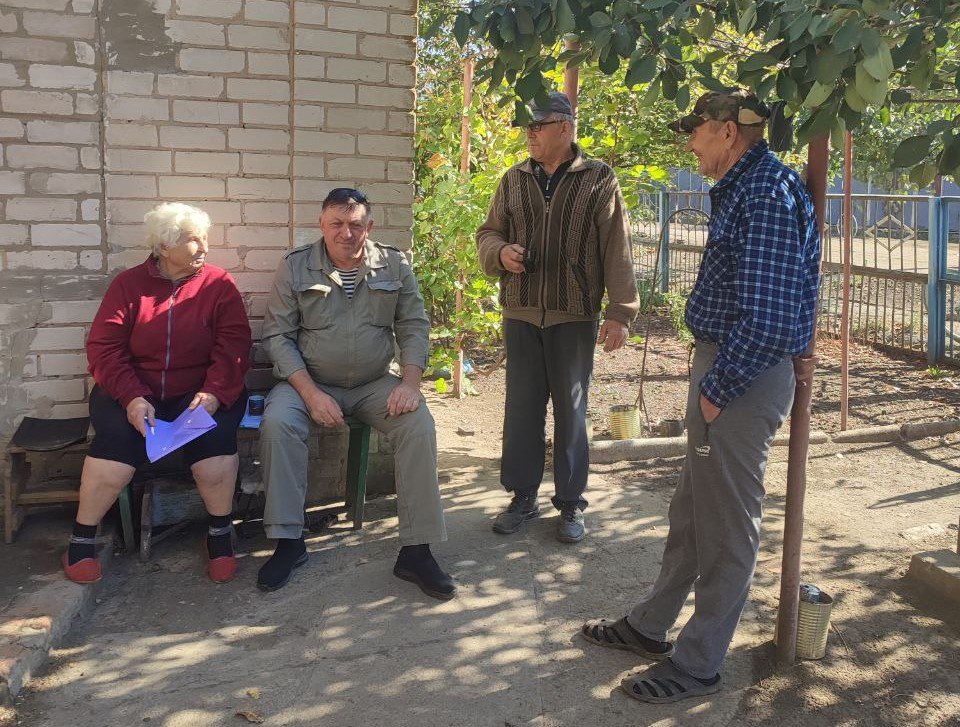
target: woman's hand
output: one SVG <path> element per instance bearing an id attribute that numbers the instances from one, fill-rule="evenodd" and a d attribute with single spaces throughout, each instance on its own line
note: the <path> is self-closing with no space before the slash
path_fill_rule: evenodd
<path id="1" fill-rule="evenodd" d="M 202 406 L 211 416 L 217 411 L 220 406 L 220 402 L 217 397 L 212 394 L 200 391 L 196 394 L 189 406 L 189 410 L 195 410 L 198 406 Z"/>
<path id="2" fill-rule="evenodd" d="M 146 437 L 146 426 L 155 427 L 155 420 L 154 418 L 155 410 L 152 404 L 142 397 L 136 397 L 127 405 L 126 410 L 128 422 L 143 436 Z"/>

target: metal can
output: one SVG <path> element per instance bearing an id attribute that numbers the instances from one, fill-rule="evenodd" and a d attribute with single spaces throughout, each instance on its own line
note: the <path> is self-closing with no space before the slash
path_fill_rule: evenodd
<path id="1" fill-rule="evenodd" d="M 801 584 L 799 590 L 799 597 L 800 601 L 817 604 L 821 602 L 821 591 L 817 586 L 810 584 Z"/>
<path id="2" fill-rule="evenodd" d="M 264 412 L 264 396 L 260 395 L 250 395 L 248 399 L 248 411 L 251 416 L 262 416 Z"/>

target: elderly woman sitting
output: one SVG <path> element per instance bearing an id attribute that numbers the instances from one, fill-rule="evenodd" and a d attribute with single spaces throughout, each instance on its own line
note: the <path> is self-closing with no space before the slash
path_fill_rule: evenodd
<path id="1" fill-rule="evenodd" d="M 230 513 L 238 468 L 237 429 L 246 405 L 244 382 L 249 363 L 251 332 L 242 299 L 230 274 L 205 262 L 210 219 L 205 212 L 182 203 L 161 204 L 144 217 L 152 253 L 144 263 L 120 273 L 109 286 L 91 328 L 86 348 L 89 370 L 96 384 L 90 395 L 89 408 L 95 435 L 82 470 L 78 513 L 63 567 L 68 578 L 81 584 L 99 580 L 102 572 L 94 550 L 97 525 L 146 458 L 145 431 L 156 419 L 173 420 L 185 410 L 203 406 L 218 425 L 182 448 L 206 507 L 209 525 L 206 543 L 209 577 L 216 582 L 230 581 L 236 573 Z"/>

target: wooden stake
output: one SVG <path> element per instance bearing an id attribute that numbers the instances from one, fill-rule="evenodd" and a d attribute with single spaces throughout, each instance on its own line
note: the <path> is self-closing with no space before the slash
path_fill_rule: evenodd
<path id="1" fill-rule="evenodd" d="M 461 145 L 460 168 L 461 175 L 466 179 L 469 174 L 470 144 L 470 126 L 469 111 L 472 101 L 472 83 L 474 68 L 474 61 L 471 57 L 464 60 L 463 81 L 463 92 L 464 96 L 461 120 Z M 457 398 L 463 397 L 463 365 L 462 334 L 458 333 L 455 341 L 456 359 L 452 373 L 453 393 Z M 463 309 L 463 302 L 462 289 L 464 282 L 464 275 L 462 270 L 458 270 L 457 275 L 458 283 L 455 294 L 455 315 L 459 317 Z"/>

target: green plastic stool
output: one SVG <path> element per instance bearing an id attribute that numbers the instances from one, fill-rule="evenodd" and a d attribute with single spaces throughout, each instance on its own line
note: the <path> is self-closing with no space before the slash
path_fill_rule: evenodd
<path id="1" fill-rule="evenodd" d="M 346 495 L 346 509 L 352 520 L 354 530 L 362 529 L 363 523 L 368 461 L 369 454 L 370 426 L 352 417 L 346 417 L 345 421 L 349 429 L 349 438 L 347 462 Z"/>

